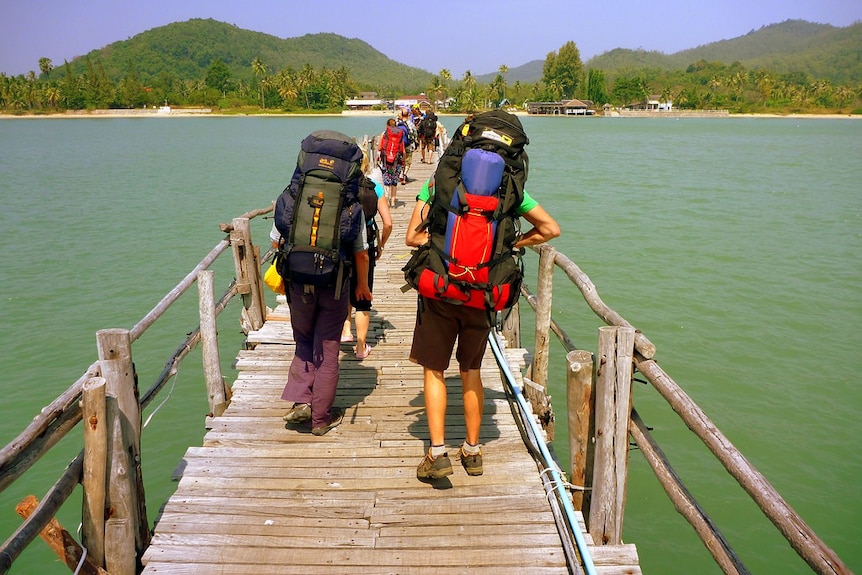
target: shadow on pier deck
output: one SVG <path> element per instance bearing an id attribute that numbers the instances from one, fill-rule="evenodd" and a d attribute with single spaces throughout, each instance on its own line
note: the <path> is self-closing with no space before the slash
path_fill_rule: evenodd
<path id="1" fill-rule="evenodd" d="M 144 558 L 144 573 L 298 574 L 483 573 L 549 574 L 582 572 L 580 566 L 568 566 L 561 539 L 536 463 L 526 447 L 508 401 L 500 371 L 489 349 L 482 367 L 486 390 L 482 437 L 485 457 L 485 475 L 469 478 L 455 457 L 465 432 L 457 371 L 452 370 L 446 434 L 455 474 L 430 485 L 416 480 L 416 466 L 427 448 L 427 424 L 424 416 L 421 367 L 407 361 L 415 312 L 415 292 L 401 293 L 401 268 L 409 255 L 403 237 L 419 184 L 430 174 L 431 165 L 413 167 L 417 181 L 399 189 L 399 205 L 393 212 L 395 231 L 377 268 L 369 343 L 374 347 L 368 359 L 357 361 L 349 344 L 341 345 L 339 388 L 335 404 L 347 411 L 342 425 L 321 437 L 285 427 L 282 418 L 288 404 L 280 399 L 293 353 L 288 307 L 282 303 L 270 313 L 263 328 L 248 335 L 249 349 L 238 352 L 232 402 L 223 415 L 212 419 L 202 447 L 189 448 L 180 467 L 178 489 L 163 508 Z M 591 548 L 598 574 L 640 573 L 634 545 Z M 513 372 L 519 377 L 527 357 L 524 349 L 506 350 Z"/>

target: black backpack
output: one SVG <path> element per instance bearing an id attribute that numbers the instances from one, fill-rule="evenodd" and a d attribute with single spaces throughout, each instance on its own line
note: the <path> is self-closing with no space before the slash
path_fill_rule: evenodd
<path id="1" fill-rule="evenodd" d="M 311 286 L 342 286 L 349 273 L 352 262 L 352 243 L 359 237 L 362 214 L 359 197 L 362 151 L 351 138 L 339 132 L 324 130 L 314 132 L 302 140 L 295 170 L 290 183 L 277 199 L 274 213 L 275 225 L 281 235 L 276 269 L 286 282 Z M 335 298 L 341 297 L 339 288 Z"/>
<path id="2" fill-rule="evenodd" d="M 371 248 L 377 246 L 377 233 L 378 229 L 375 218 L 378 212 L 378 198 L 374 181 L 364 175 L 360 177 L 359 186 L 359 191 L 358 198 L 364 214 L 366 223 L 366 239 L 369 246 L 369 257 L 372 257 Z"/>
<path id="3" fill-rule="evenodd" d="M 437 118 L 433 113 L 429 112 L 425 119 L 421 122 L 421 132 L 423 136 L 426 140 L 434 138 L 436 134 L 437 124 Z"/>
<path id="4" fill-rule="evenodd" d="M 485 309 L 491 312 L 507 309 L 517 301 L 523 276 L 521 253 L 514 245 L 520 233 L 519 220 L 516 211 L 524 199 L 524 187 L 528 172 L 528 157 L 525 148 L 529 141 L 518 118 L 503 111 L 495 110 L 467 118 L 456 131 L 437 167 L 431 183 L 433 187 L 428 214 L 418 229 L 427 229 L 430 234 L 430 242 L 414 250 L 409 261 L 403 269 L 408 286 L 418 289 L 420 296 Z M 463 166 L 468 166 L 477 173 L 462 173 Z"/>

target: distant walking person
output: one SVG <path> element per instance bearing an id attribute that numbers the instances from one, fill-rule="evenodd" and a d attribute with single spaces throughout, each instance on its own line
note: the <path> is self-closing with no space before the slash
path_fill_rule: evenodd
<path id="1" fill-rule="evenodd" d="M 383 186 L 369 175 L 364 177 L 360 184 L 360 200 L 366 220 L 366 241 L 368 245 L 369 265 L 367 282 L 369 289 L 373 292 L 374 271 L 376 266 L 376 261 L 380 258 L 393 229 L 388 203 L 384 195 Z M 370 312 L 372 303 L 370 299 L 357 299 L 354 292 L 358 286 L 358 278 L 355 273 L 351 278 L 351 304 L 355 311 L 354 318 L 356 329 L 356 344 L 354 350 L 357 359 L 365 359 L 371 353 L 371 345 L 366 341 L 370 322 Z M 350 328 L 351 324 L 349 315 L 342 332 L 341 341 L 348 342 L 354 340 Z M 365 174 L 370 166 L 367 157 L 363 156 L 362 170 Z M 381 225 L 378 229 L 375 218 L 376 214 L 380 216 Z"/>
<path id="2" fill-rule="evenodd" d="M 387 122 L 386 128 L 381 137 L 379 147 L 383 183 L 390 207 L 396 207 L 396 200 L 397 188 L 400 182 L 400 175 L 404 166 L 405 144 L 405 134 L 397 125 L 396 118 L 389 118 Z"/>

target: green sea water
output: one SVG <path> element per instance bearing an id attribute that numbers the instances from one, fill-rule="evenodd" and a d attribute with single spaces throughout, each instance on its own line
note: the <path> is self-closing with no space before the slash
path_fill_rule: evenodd
<path id="1" fill-rule="evenodd" d="M 657 361 L 852 570 L 862 571 L 862 494 L 858 485 L 862 463 L 854 443 L 861 430 L 862 391 L 855 381 L 862 366 L 862 124 L 856 120 L 740 118 L 724 119 L 529 118 L 522 118 L 531 140 L 529 190 L 560 222 L 564 233 L 554 243 L 590 276 L 603 299 L 657 344 Z M 95 331 L 135 325 L 222 237 L 217 224 L 272 202 L 290 177 L 300 139 L 314 129 L 331 128 L 357 136 L 381 131 L 383 118 L 217 118 L 45 119 L 0 121 L 0 445 L 10 442 L 43 407 L 70 386 L 96 358 Z M 805 574 L 811 571 L 655 392 L 638 382 L 634 404 L 688 486 L 753 573 Z M 637 545 L 645 574 L 720 574 L 697 537 L 668 501 L 637 450 L 631 452 L 624 539 Z M 143 456 L 150 520 L 174 488 L 169 476 L 189 445 L 200 445 L 207 406 L 198 350 L 182 366 L 172 393 L 143 433 Z M 133 345 L 142 387 L 147 387 L 198 318 L 194 292 Z M 13 506 L 29 492 L 41 496 L 82 446 L 78 429 L 18 483 L 0 494 L 0 536 L 5 540 L 20 523 Z M 557 275 L 553 315 L 581 348 L 594 349 L 599 322 L 561 273 Z M 13 566 L 12 573 L 68 573 L 39 540 Z M 230 364 L 242 341 L 235 303 L 219 319 L 223 370 L 231 378 Z M 558 414 L 557 452 L 566 467 L 562 347 L 555 346 L 551 388 Z M 68 530 L 78 528 L 80 497 L 75 495 L 59 518 Z M 229 256 L 216 265 L 216 288 L 220 294 L 234 274 Z M 269 221 L 257 219 L 252 228 L 256 243 L 266 247 Z M 450 134 L 461 118 L 443 117 Z"/>

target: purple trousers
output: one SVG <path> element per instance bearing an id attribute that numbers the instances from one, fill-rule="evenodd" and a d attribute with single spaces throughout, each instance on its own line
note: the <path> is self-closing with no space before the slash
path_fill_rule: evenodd
<path id="1" fill-rule="evenodd" d="M 336 287 L 315 287 L 313 293 L 305 293 L 302 285 L 289 285 L 289 304 L 291 321 L 296 348 L 289 372 L 288 379 L 282 394 L 282 399 L 292 402 L 310 404 L 312 409 L 312 427 L 327 426 L 331 421 L 331 409 L 335 398 L 339 374 L 339 356 L 340 338 L 344 322 L 348 316 L 350 303 L 349 284 L 344 282 L 339 300 L 335 299 Z"/>

